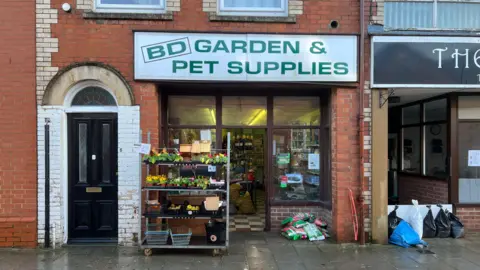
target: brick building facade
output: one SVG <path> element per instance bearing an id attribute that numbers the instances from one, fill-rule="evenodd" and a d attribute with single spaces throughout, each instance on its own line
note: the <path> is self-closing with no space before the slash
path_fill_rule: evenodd
<path id="1" fill-rule="evenodd" d="M 242 33 L 324 35 L 340 36 L 347 35 L 360 36 L 360 18 L 359 1 L 336 1 L 288 0 L 287 16 L 227 16 L 219 14 L 216 0 L 166 0 L 163 12 L 154 14 L 110 13 L 95 6 L 94 0 L 78 0 L 70 2 L 71 11 L 61 10 L 65 1 L 45 0 L 41 1 L 14 1 L 27 14 L 36 14 L 18 24 L 22 36 L 31 38 L 15 39 L 17 50 L 24 52 L 25 61 L 19 58 L 1 66 L 3 74 L 11 74 L 0 79 L 0 86 L 6 94 L 3 104 L 21 105 L 27 108 L 15 119 L 22 119 L 21 135 L 26 138 L 1 145 L 2 150 L 26 148 L 37 155 L 11 153 L 7 160 L 21 159 L 21 169 L 10 162 L 2 162 L 3 166 L 10 163 L 12 170 L 2 170 L 0 208 L 0 226 L 4 226 L 11 235 L 0 236 L 0 246 L 31 246 L 45 244 L 45 144 L 44 127 L 48 121 L 50 128 L 50 241 L 61 245 L 69 240 L 68 230 L 69 216 L 68 198 L 70 194 L 68 181 L 69 171 L 67 144 L 69 140 L 67 127 L 69 113 L 83 113 L 69 106 L 85 85 L 109 89 L 116 99 L 117 108 L 112 110 L 88 111 L 95 113 L 115 113 L 118 118 L 118 243 L 122 245 L 134 245 L 139 236 L 141 198 L 138 182 L 146 176 L 144 171 L 141 175 L 136 145 L 140 140 L 146 142 L 148 132 L 152 147 L 161 147 L 164 129 L 160 120 L 166 111 L 160 98 L 165 91 L 160 82 L 134 80 L 134 31 L 209 33 Z M 371 132 L 371 91 L 367 80 L 364 87 L 357 82 L 322 84 L 331 102 L 330 129 L 331 205 L 302 203 L 289 205 L 274 204 L 268 206 L 270 229 L 277 230 L 282 219 L 295 212 L 309 211 L 325 218 L 331 226 L 331 232 L 338 242 L 354 241 L 350 196 L 347 190 L 352 189 L 355 201 L 363 193 L 363 206 L 364 218 L 363 222 L 368 240 L 371 226 L 372 137 Z M 365 63 L 358 63 L 357 75 L 361 68 L 366 71 L 365 78 L 369 78 L 369 41 L 358 39 L 358 43 L 365 42 Z M 366 0 L 365 22 L 377 15 L 376 7 L 371 8 Z M 11 44 L 1 40 L 0 53 L 14 54 Z M 359 115 L 359 87 L 364 89 L 363 115 Z M 2 129 L 1 139 L 20 136 L 9 129 Z M 4 1 L 6 15 L 12 14 L 11 10 L 19 7 Z M 10 182 L 8 171 L 25 183 L 18 187 L 18 181 Z M 363 142 L 359 141 L 359 123 L 362 123 Z M 16 192 L 23 192 L 22 201 L 15 201 Z M 10 117 L 4 119 L 6 125 L 13 125 Z M 26 211 L 5 211 L 17 207 Z M 22 72 L 21 82 L 14 79 Z M 365 150 L 360 158 L 360 144 Z M 24 233 L 17 238 L 17 228 Z M 0 109 L 11 111 L 8 106 Z"/>
<path id="2" fill-rule="evenodd" d="M 0 150 L 2 154 L 0 160 L 0 247 L 9 247 L 13 246 L 26 247 L 35 247 L 37 236 L 36 232 L 37 222 L 36 207 L 37 185 L 35 180 L 37 168 L 36 155 L 31 153 L 36 152 L 35 126 L 36 120 L 36 112 L 32 109 L 35 105 L 35 99 L 32 94 L 35 88 L 35 29 L 34 6 L 31 1 L 1 1 L 0 6 L 0 15 L 2 19 L 0 26 L 0 32 L 3 36 L 0 42 L 0 94 Z"/>

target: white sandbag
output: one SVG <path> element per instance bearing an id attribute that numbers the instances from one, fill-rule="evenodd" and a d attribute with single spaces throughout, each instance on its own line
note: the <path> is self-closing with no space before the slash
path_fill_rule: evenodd
<path id="1" fill-rule="evenodd" d="M 411 211 L 408 216 L 409 218 L 407 221 L 413 229 L 419 236 L 421 240 L 423 236 L 423 219 L 419 209 L 418 201 L 416 200 L 412 200 L 413 208 L 409 211 Z"/>

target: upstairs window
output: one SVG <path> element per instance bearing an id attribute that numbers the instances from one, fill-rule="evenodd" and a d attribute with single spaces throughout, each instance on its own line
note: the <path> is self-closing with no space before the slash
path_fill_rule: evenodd
<path id="1" fill-rule="evenodd" d="M 247 16 L 288 16 L 288 0 L 218 0 L 218 10 L 220 15 Z"/>
<path id="2" fill-rule="evenodd" d="M 427 0 L 409 1 L 411 0 L 395 0 L 391 1 L 387 0 L 385 3 L 384 24 L 386 29 L 395 30 L 469 30 L 480 29 L 480 20 L 477 18 L 480 11 L 480 2 L 474 1 L 455 1 Z"/>
<path id="3" fill-rule="evenodd" d="M 96 6 L 96 12 L 105 12 L 128 13 L 163 13 L 165 10 L 165 0 L 95 0 Z"/>

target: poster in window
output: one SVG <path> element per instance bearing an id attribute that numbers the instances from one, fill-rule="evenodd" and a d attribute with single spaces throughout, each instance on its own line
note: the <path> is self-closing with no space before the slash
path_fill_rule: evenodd
<path id="1" fill-rule="evenodd" d="M 469 150 L 468 153 L 468 166 L 471 167 L 480 167 L 480 150 Z"/>
<path id="2" fill-rule="evenodd" d="M 311 170 L 318 170 L 320 169 L 319 158 L 319 154 L 312 153 L 314 154 L 308 154 L 308 169 Z"/>

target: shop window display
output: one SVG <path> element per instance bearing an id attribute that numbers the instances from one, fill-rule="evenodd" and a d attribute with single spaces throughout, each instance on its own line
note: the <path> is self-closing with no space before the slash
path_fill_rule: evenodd
<path id="1" fill-rule="evenodd" d="M 275 129 L 273 132 L 273 173 L 274 199 L 278 201 L 320 201 L 320 166 L 321 160 L 319 140 L 320 142 L 319 129 Z"/>

